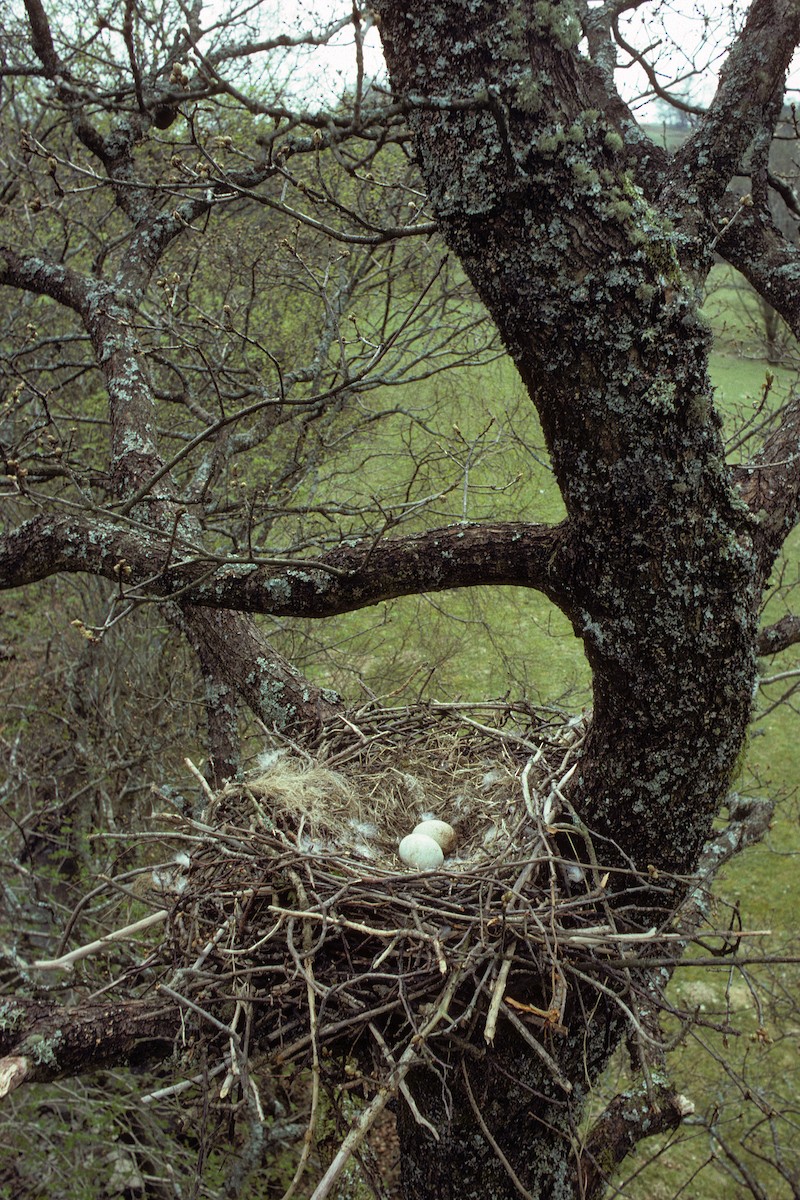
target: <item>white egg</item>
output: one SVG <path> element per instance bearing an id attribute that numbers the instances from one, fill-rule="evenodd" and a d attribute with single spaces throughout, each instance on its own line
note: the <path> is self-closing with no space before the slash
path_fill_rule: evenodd
<path id="1" fill-rule="evenodd" d="M 429 819 L 423 821 L 416 826 L 412 833 L 427 836 L 435 841 L 446 854 L 455 846 L 457 838 L 455 830 L 449 823 L 436 819 Z"/>
<path id="2" fill-rule="evenodd" d="M 437 842 L 427 835 L 415 832 L 402 839 L 399 846 L 399 856 L 404 863 L 419 870 L 434 870 L 441 866 L 444 856 L 441 848 Z"/>

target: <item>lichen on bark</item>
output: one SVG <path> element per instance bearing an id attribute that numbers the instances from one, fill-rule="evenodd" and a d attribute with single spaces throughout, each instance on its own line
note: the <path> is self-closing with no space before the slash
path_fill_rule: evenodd
<path id="1" fill-rule="evenodd" d="M 699 286 L 710 264 L 706 217 L 695 212 L 696 190 L 676 188 L 631 139 L 614 95 L 598 108 L 598 72 L 554 26 L 573 11 L 573 5 L 518 3 L 499 10 L 487 0 L 438 0 L 438 24 L 458 31 L 465 51 L 455 54 L 452 39 L 433 39 L 429 7 L 420 0 L 381 4 L 383 38 L 394 89 L 438 98 L 435 107 L 420 104 L 411 115 L 419 162 L 441 230 L 494 319 L 541 420 L 569 518 L 553 564 L 555 589 L 593 668 L 594 715 L 582 762 L 572 781 L 571 803 L 612 870 L 611 892 L 618 892 L 633 921 L 664 921 L 682 893 L 680 879 L 693 869 L 729 783 L 750 718 L 760 586 L 752 513 L 740 502 L 725 460 L 708 372 L 709 332 L 699 313 Z M 511 1157 L 529 1195 L 572 1197 L 578 1185 L 568 1171 L 570 1122 L 581 1113 L 579 1092 L 559 1115 L 540 1080 L 529 1108 L 531 1149 Z M 458 1194 L 470 1194 L 459 1164 L 479 1130 L 467 1120 L 439 1170 L 441 1188 L 455 1171 Z M 616 1044 L 614 1005 L 599 1003 L 585 1043 Z M 569 1078 L 594 1078 L 604 1060 L 600 1053 L 583 1075 L 564 1044 L 557 1055 Z M 514 1181 L 495 1179 L 496 1161 L 485 1176 L 485 1195 L 519 1195 Z M 481 1065 L 488 1112 L 494 1103 L 493 1064 Z M 659 880 L 659 891 L 647 898 L 648 878 Z M 552 1159 L 544 1169 L 536 1158 L 539 1148 Z M 420 1084 L 423 1096 L 436 1086 L 430 1077 Z"/>

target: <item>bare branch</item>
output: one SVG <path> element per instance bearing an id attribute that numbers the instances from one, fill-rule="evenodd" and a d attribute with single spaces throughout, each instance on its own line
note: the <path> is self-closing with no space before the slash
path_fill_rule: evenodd
<path id="1" fill-rule="evenodd" d="M 175 619 L 199 655 L 201 648 L 207 670 L 212 664 L 216 678 L 226 684 L 229 696 L 240 696 L 269 729 L 311 740 L 325 721 L 336 713 L 340 705 L 339 697 L 333 692 L 313 684 L 296 668 L 273 649 L 250 617 L 235 612 L 184 605 Z M 231 698 L 221 697 L 220 704 L 231 703 Z"/>
<path id="2" fill-rule="evenodd" d="M 30 23 L 32 48 L 42 63 L 49 77 L 53 77 L 61 68 L 60 60 L 55 50 L 48 19 L 40 0 L 25 0 L 25 6 Z"/>
<path id="3" fill-rule="evenodd" d="M 174 544 L 165 534 L 101 517 L 96 519 L 38 516 L 7 537 L 0 551 L 0 588 L 18 587 L 63 571 L 102 575 L 116 582 L 128 580 L 121 595 L 121 603 L 149 598 L 180 598 L 181 603 L 284 616 L 322 617 L 366 607 L 402 595 L 484 585 L 511 585 L 537 588 L 555 599 L 566 590 L 558 555 L 564 546 L 567 526 L 546 526 L 515 522 L 496 524 L 462 524 L 396 539 L 353 539 L 325 555 L 286 569 L 245 560 L 222 563 L 191 550 L 187 558 L 183 539 Z M 122 574 L 120 563 L 130 570 Z"/>
<path id="4" fill-rule="evenodd" d="M 797 447 L 800 440 L 800 393 L 795 393 L 782 408 L 779 425 L 767 439 L 760 453 L 748 465 L 737 468 L 733 475 L 743 498 L 758 519 L 758 525 L 753 540 L 759 563 L 759 578 L 766 583 L 776 556 L 800 516 L 800 459 L 797 453 Z"/>
<path id="5" fill-rule="evenodd" d="M 15 287 L 40 295 L 46 296 L 78 312 L 82 310 L 86 300 L 86 283 L 82 276 L 70 268 L 57 263 L 50 263 L 39 257 L 28 257 L 20 255 L 8 245 L 0 245 L 0 285 Z"/>
<path id="6" fill-rule="evenodd" d="M 708 269 L 707 224 L 687 211 L 686 199 L 691 193 L 706 220 L 722 197 L 732 177 L 736 173 L 755 134 L 776 119 L 775 103 L 800 36 L 800 11 L 794 0 L 753 0 L 744 29 L 732 46 L 721 73 L 717 93 L 702 121 L 675 155 L 663 201 L 681 211 L 682 261 L 703 273 Z"/>
<path id="7" fill-rule="evenodd" d="M 7 1019 L 0 1033 L 0 1086 L 4 1096 L 25 1082 L 42 1082 L 93 1071 L 110 1064 L 140 1064 L 164 1058 L 180 1029 L 180 1017 L 174 1006 L 150 1001 L 112 1001 L 101 1004 L 84 1002 L 74 1009 L 21 996 L 7 1002 Z"/>
<path id="8" fill-rule="evenodd" d="M 676 1094 L 669 1085 L 659 1084 L 654 1092 L 643 1085 L 631 1091 L 615 1096 L 591 1128 L 577 1160 L 578 1193 L 582 1200 L 592 1200 L 603 1195 L 614 1168 L 621 1163 L 642 1140 L 677 1128 L 684 1119 L 693 1113 L 695 1107 L 684 1096 Z"/>
<path id="9" fill-rule="evenodd" d="M 755 208 L 742 207 L 737 201 L 736 218 L 723 227 L 716 250 L 749 281 L 758 294 L 778 312 L 796 336 L 800 338 L 800 248 L 789 241 L 773 222 L 768 214 Z"/>

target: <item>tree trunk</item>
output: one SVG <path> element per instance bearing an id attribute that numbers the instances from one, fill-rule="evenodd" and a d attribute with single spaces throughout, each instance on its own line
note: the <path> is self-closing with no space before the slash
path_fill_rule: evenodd
<path id="1" fill-rule="evenodd" d="M 601 1072 L 619 1035 L 620 1022 L 602 1013 L 583 1030 L 578 1020 L 570 1036 L 539 1034 L 548 1054 L 556 1053 L 565 1074 L 559 1083 L 547 1063 L 533 1055 L 516 1031 L 501 1022 L 493 1047 L 462 1054 L 454 1052 L 435 1070 L 417 1070 L 407 1080 L 419 1110 L 441 1134 L 438 1142 L 420 1126 L 407 1104 L 401 1103 L 398 1120 L 402 1151 L 401 1166 L 404 1193 L 407 1197 L 458 1200 L 474 1197 L 484 1200 L 516 1200 L 525 1193 L 550 1200 L 570 1200 L 575 1196 L 579 1167 L 579 1144 L 575 1120 L 588 1089 L 588 1079 Z"/>
<path id="2" fill-rule="evenodd" d="M 542 5 L 445 2 L 432 14 L 422 0 L 382 5 L 382 33 L 395 91 L 411 96 L 411 122 L 430 201 L 442 231 L 493 316 L 537 409 L 570 519 L 552 568 L 565 589 L 563 606 L 584 646 L 593 671 L 594 721 L 570 799 L 617 894 L 617 909 L 635 929 L 667 919 L 701 850 L 741 749 L 751 710 L 759 591 L 753 543 L 754 519 L 730 483 L 707 371 L 710 334 L 698 314 L 698 283 L 712 261 L 693 209 L 685 226 L 675 187 L 660 200 L 631 130 L 598 111 L 598 74 L 573 51 L 581 33 L 568 5 Z M 577 1196 L 570 1131 L 580 1117 L 582 1098 L 620 1036 L 620 1024 L 602 1003 L 592 1019 L 573 996 L 574 1032 L 550 1050 L 574 1088 L 568 1105 L 524 1046 L 506 1057 L 499 1049 L 480 1065 L 473 1090 L 530 1196 Z M 433 1157 L 408 1116 L 401 1122 L 408 1196 L 508 1196 L 520 1194 L 477 1129 L 453 1067 L 442 1084 L 435 1072 L 416 1082 L 420 1095 L 436 1100 L 445 1134 Z"/>

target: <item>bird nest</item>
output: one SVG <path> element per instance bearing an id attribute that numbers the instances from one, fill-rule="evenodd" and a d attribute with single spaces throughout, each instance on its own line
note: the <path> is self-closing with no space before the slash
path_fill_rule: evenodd
<path id="1" fill-rule="evenodd" d="M 392 1028 L 393 1050 L 418 1035 L 433 1001 L 450 994 L 439 1020 L 451 1030 L 478 1012 L 490 1043 L 501 1014 L 530 1039 L 532 1029 L 563 1030 L 569 954 L 611 942 L 619 931 L 598 922 L 607 876 L 587 859 L 585 839 L 579 838 L 581 861 L 570 845 L 577 829 L 563 791 L 579 759 L 586 720 L 504 705 L 495 707 L 493 724 L 458 706 L 366 712 L 328 733 L 315 758 L 282 748 L 264 755 L 258 771 L 210 796 L 202 821 L 179 820 L 196 842 L 187 873 L 181 878 L 169 925 L 173 964 L 208 997 L 260 996 L 269 1009 L 268 1041 L 279 1064 L 302 1060 L 326 1046 L 352 1049 L 366 1031 Z M 456 828 L 457 844 L 437 871 L 412 870 L 398 859 L 398 843 L 420 820 L 434 816 Z M 507 988 L 512 967 L 515 975 L 547 982 L 547 993 L 514 996 Z"/>
<path id="2" fill-rule="evenodd" d="M 374 1096 L 351 1135 L 361 1139 L 390 1095 L 400 1090 L 415 1111 L 403 1078 L 439 1039 L 471 1038 L 493 1043 L 500 1022 L 508 1022 L 545 1065 L 564 1092 L 572 1090 L 546 1045 L 568 1032 L 571 974 L 585 981 L 594 963 L 605 979 L 631 933 L 620 935 L 606 898 L 607 877 L 567 798 L 567 785 L 579 762 L 587 719 L 499 703 L 489 713 L 456 705 L 385 711 L 374 706 L 327 730 L 313 757 L 294 748 L 271 750 L 249 777 L 211 794 L 201 820 L 175 815 L 170 822 L 194 847 L 170 883 L 174 893 L 162 955 L 173 969 L 162 989 L 202 1019 L 209 1037 L 227 1034 L 227 1082 L 246 1071 L 246 1047 L 256 1045 L 273 1072 L 310 1065 L 316 1098 L 328 1063 L 337 1062 L 331 1078 L 341 1084 L 343 1059 L 371 1080 Z M 420 820 L 431 817 L 447 821 L 456 829 L 457 843 L 438 870 L 412 870 L 398 859 L 398 843 Z"/>

